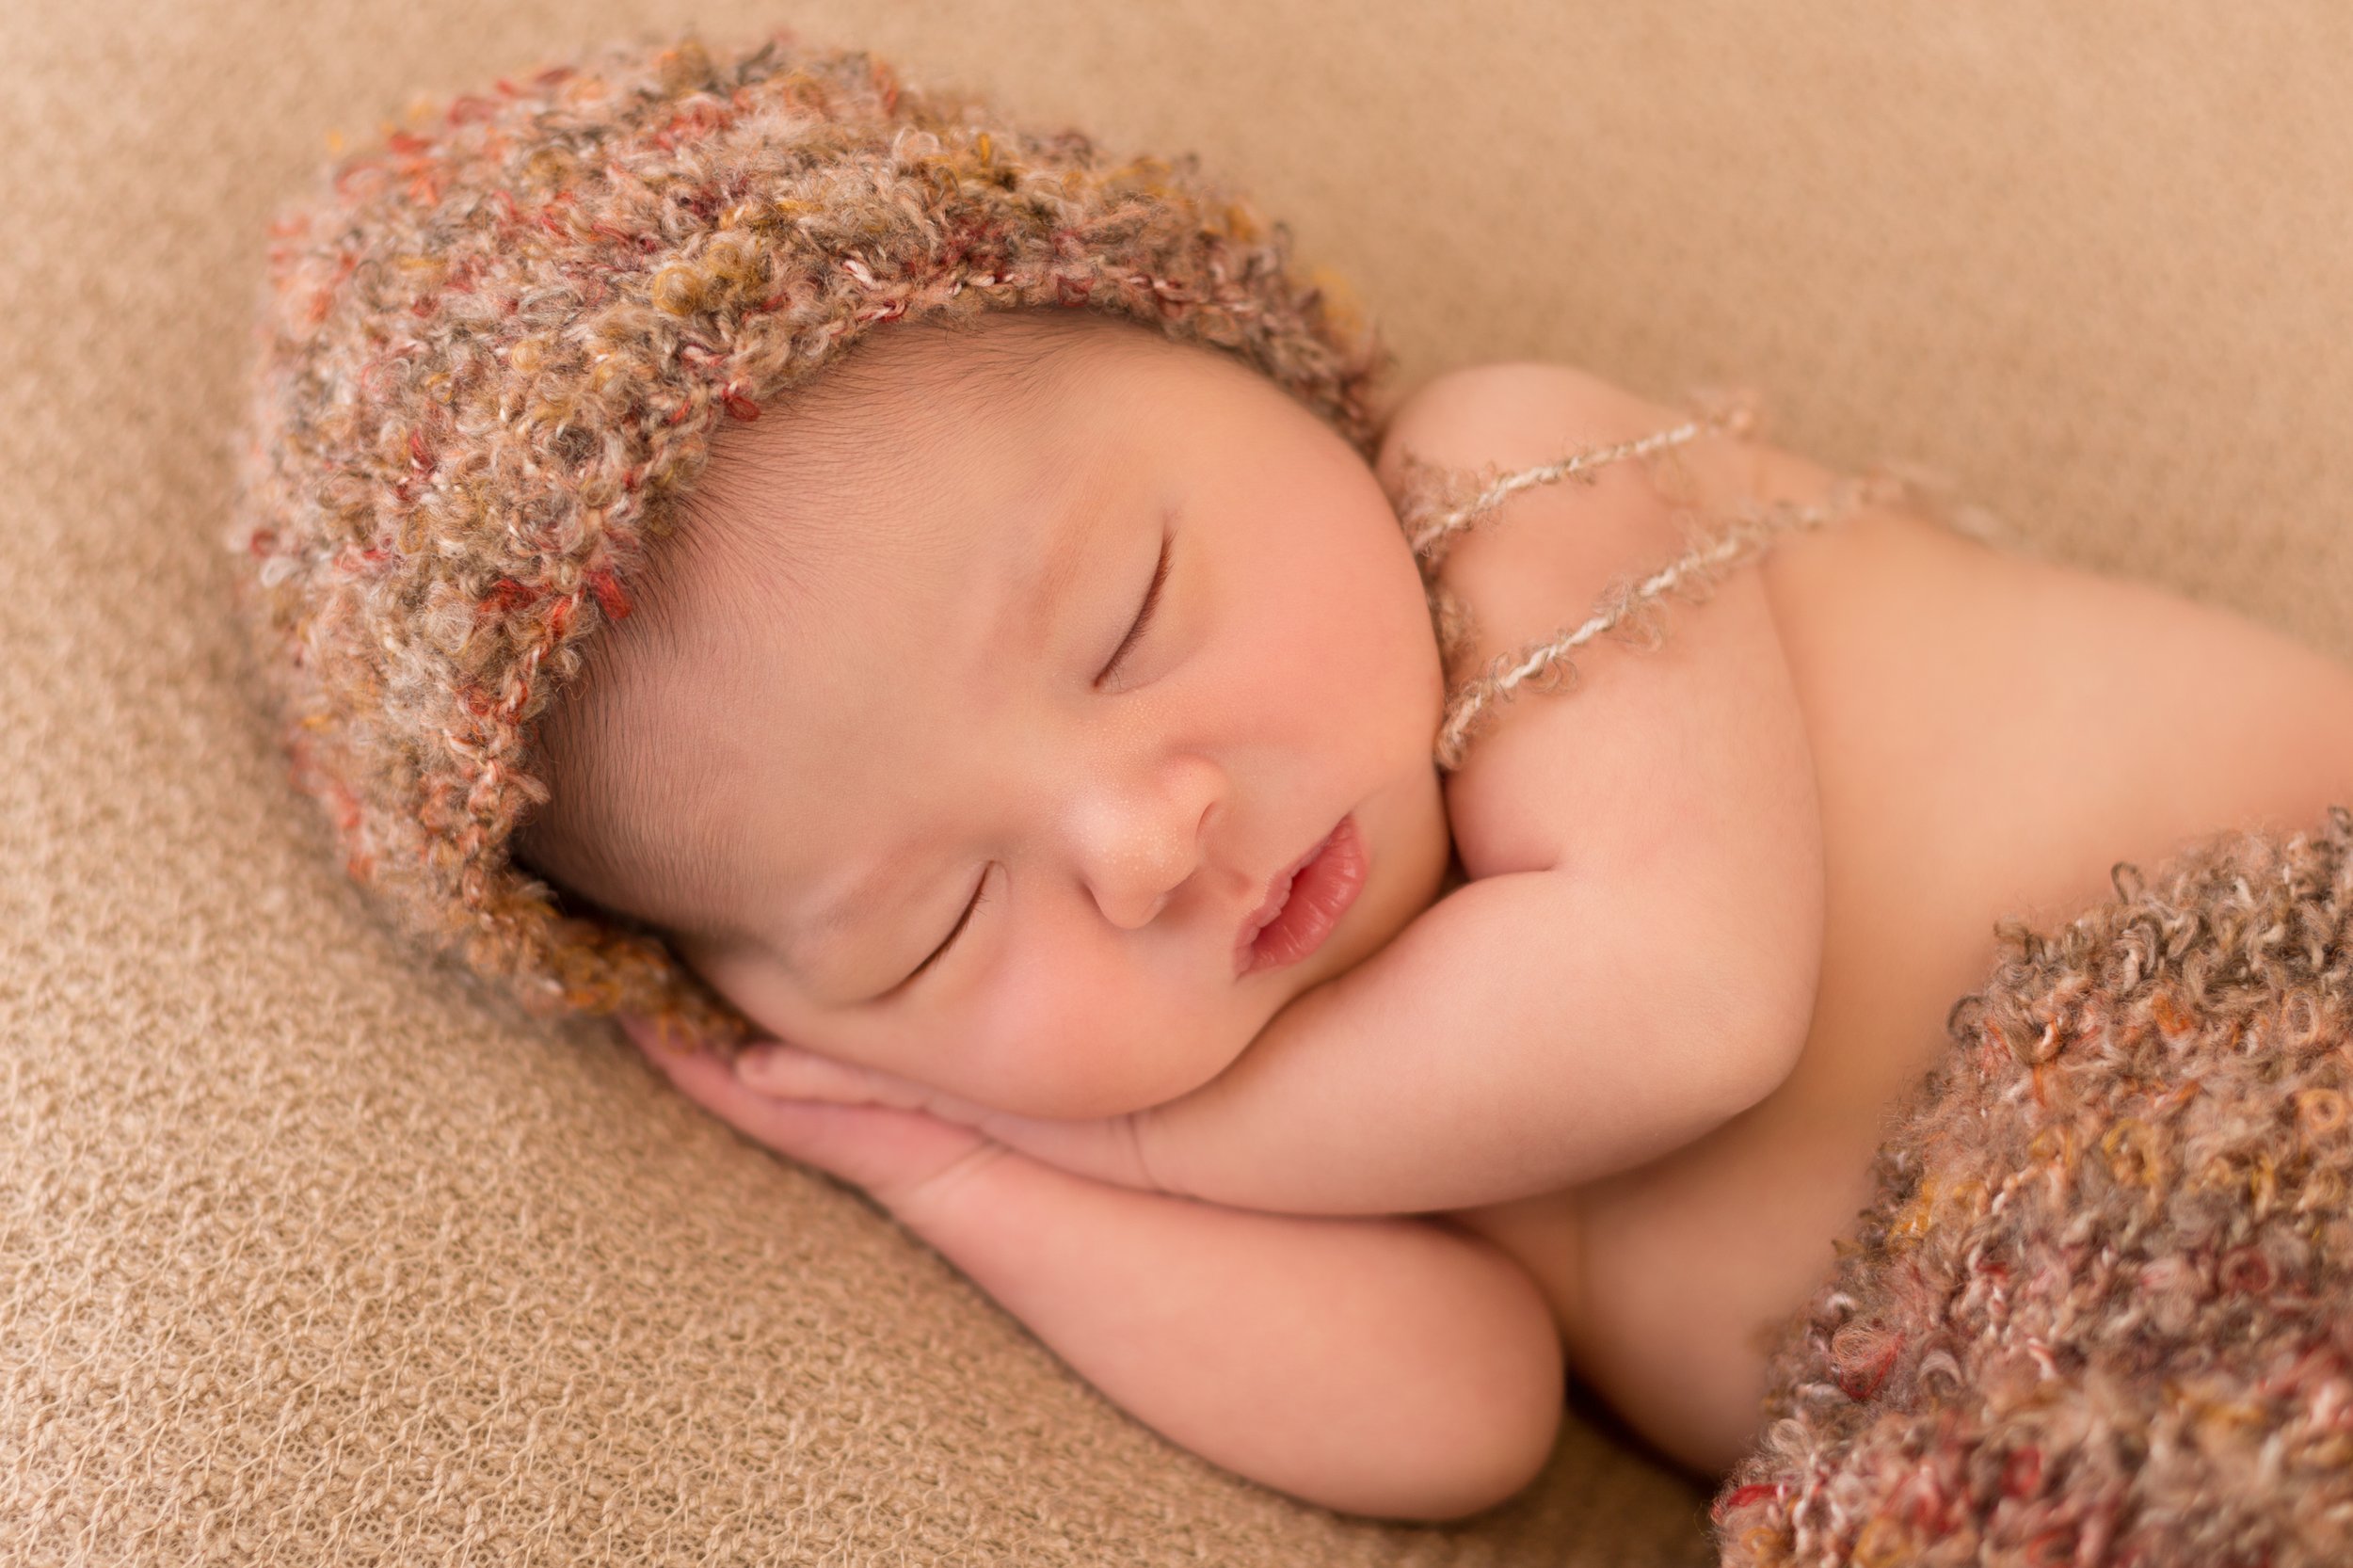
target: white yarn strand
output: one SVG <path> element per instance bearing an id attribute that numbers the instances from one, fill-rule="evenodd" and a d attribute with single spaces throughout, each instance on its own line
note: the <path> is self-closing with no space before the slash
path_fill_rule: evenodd
<path id="1" fill-rule="evenodd" d="M 1616 604 L 1552 640 L 1524 648 L 1516 663 L 1500 672 L 1468 681 L 1451 696 L 1435 751 L 1441 766 L 1449 770 L 1459 765 L 1471 727 L 1493 700 L 1509 700 L 1523 682 L 1557 664 L 1564 656 L 1623 622 L 1638 609 L 1655 601 L 1696 572 L 1705 572 L 1747 551 L 1761 549 L 1775 533 L 1818 526 L 1845 516 L 1883 486 L 1849 477 L 1836 482 L 1825 501 L 1802 507 L 1782 501 L 1761 510 L 1753 501 L 1744 502 L 1723 536 L 1694 547 L 1641 582 Z"/>
<path id="2" fill-rule="evenodd" d="M 1465 505 L 1433 520 L 1410 537 L 1415 555 L 1427 559 L 1440 542 L 1491 512 L 1520 490 L 1587 473 L 1629 457 L 1645 456 L 1720 431 L 1741 433 L 1753 423 L 1753 411 L 1743 401 L 1722 410 L 1693 419 L 1671 428 L 1625 440 L 1579 450 L 1556 462 L 1518 471 L 1497 481 Z"/>

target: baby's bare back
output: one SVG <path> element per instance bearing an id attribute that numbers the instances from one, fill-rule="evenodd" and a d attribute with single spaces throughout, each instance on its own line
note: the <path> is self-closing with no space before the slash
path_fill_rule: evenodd
<path id="1" fill-rule="evenodd" d="M 1760 824 L 1809 786 L 1818 808 L 1823 898 L 1816 1010 L 1801 1058 L 1781 1086 L 1745 1113 L 1650 1164 L 1564 1192 L 1456 1216 L 1511 1251 L 1546 1288 L 1576 1373 L 1667 1452 L 1705 1469 L 1729 1464 L 1753 1435 L 1770 1327 L 1803 1304 L 1865 1195 L 1867 1165 L 1889 1106 L 1943 1048 L 1946 1012 L 1985 977 L 2001 918 L 2054 924 L 2107 894 L 2114 862 L 2153 865 L 2198 837 L 2241 827 L 2307 828 L 2333 803 L 2353 803 L 2353 670 L 2241 617 L 2147 586 L 1995 550 L 1914 515 L 1873 507 L 1818 531 L 1788 534 L 1719 586 L 1709 603 L 1668 608 L 1665 646 L 1639 651 L 1605 640 L 1581 650 L 1576 689 L 1513 702 L 1474 747 L 1449 800 L 1466 855 L 1483 831 L 1478 808 L 1513 796 L 1529 835 L 1563 760 L 1627 750 L 1632 711 L 1600 697 L 1620 664 L 1667 654 L 1785 667 L 1797 696 L 1802 746 L 1747 745 L 1742 798 L 1773 804 Z M 1607 583 L 1673 553 L 1671 508 L 1631 470 L 1617 481 L 1558 495 L 1549 516 L 1510 515 L 1461 546 L 1447 573 L 1479 618 L 1480 661 L 1580 616 Z M 1713 439 L 1680 458 L 1703 503 L 1722 507 L 1741 493 L 1818 500 L 1835 476 L 1763 444 Z M 1594 383 L 1582 392 L 1597 440 L 1673 425 L 1679 413 Z M 1534 831 L 1566 844 L 1609 824 L 1562 818 Z"/>

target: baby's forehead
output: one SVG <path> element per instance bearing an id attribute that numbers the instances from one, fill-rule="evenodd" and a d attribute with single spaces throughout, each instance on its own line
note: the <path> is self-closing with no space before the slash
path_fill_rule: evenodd
<path id="1" fill-rule="evenodd" d="M 1083 411 L 1100 413 L 1112 376 L 1104 356 L 1181 352 L 1160 334 L 1112 318 L 1065 320 L 1038 312 L 1014 312 L 1006 323 L 978 330 L 920 325 L 886 332 L 748 421 L 723 426 L 712 438 L 705 467 L 678 502 L 679 526 L 653 565 L 654 577 L 724 590 L 684 596 L 720 627 L 764 614 L 764 602 L 724 589 L 776 586 L 822 594 L 827 577 L 908 569 L 928 557 L 968 567 L 978 518 L 996 527 L 1026 522 L 1073 488 L 1100 481 L 1089 472 L 1116 457 L 1074 433 Z M 1121 383 L 1136 393 L 1135 371 L 1156 368 L 1129 358 Z"/>
<path id="2" fill-rule="evenodd" d="M 1057 388 L 1091 359 L 1105 354 L 1170 351 L 1176 347 L 1164 335 L 1134 323 L 1092 312 L 1027 310 L 993 312 L 969 321 L 932 321 L 883 328 L 863 338 L 808 380 L 789 387 L 775 399 L 791 424 L 794 414 L 888 420 L 956 407 L 970 408 L 1017 407 L 1025 400 Z M 763 418 L 736 424 L 728 436 L 753 438 L 777 428 Z"/>
<path id="3" fill-rule="evenodd" d="M 909 327 L 865 343 L 811 379 L 775 397 L 753 421 L 726 423 L 712 436 L 703 467 L 674 503 L 677 526 L 648 564 L 655 578 L 669 579 L 712 554 L 740 555 L 728 546 L 758 542 L 771 555 L 806 557 L 830 547 L 921 542 L 922 526 L 1001 466 L 1009 447 L 1052 448 L 1060 425 L 1055 400 L 1084 376 L 1083 354 L 1098 346 L 1095 331 L 1029 323 L 1010 331 Z"/>

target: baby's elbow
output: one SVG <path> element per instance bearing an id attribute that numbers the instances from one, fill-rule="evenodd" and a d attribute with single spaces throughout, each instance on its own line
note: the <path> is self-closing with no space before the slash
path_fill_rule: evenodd
<path id="1" fill-rule="evenodd" d="M 1430 1467 L 1409 1478 L 1394 1480 L 1375 1491 L 1345 1490 L 1303 1497 L 1338 1512 L 1386 1520 L 1441 1524 L 1471 1517 L 1512 1500 L 1542 1476 L 1556 1448 L 1565 1411 L 1565 1386 L 1542 1413 L 1491 1429 L 1477 1442 L 1438 1457 Z"/>
<path id="2" fill-rule="evenodd" d="M 1487 1428 L 1474 1440 L 1465 1444 L 1433 1472 L 1414 1509 L 1395 1516 L 1436 1523 L 1465 1518 L 1503 1504 L 1522 1493 L 1543 1474 L 1556 1449 L 1565 1412 L 1566 1384 L 1557 1366 L 1551 1376 L 1532 1378 L 1503 1408 L 1489 1407 Z"/>
<path id="3" fill-rule="evenodd" d="M 1719 1069 L 1715 1112 L 1725 1120 L 1760 1103 L 1781 1086 L 1796 1069 L 1812 1032 L 1819 974 L 1818 943 L 1799 953 L 1793 944 L 1776 943 L 1761 966 L 1729 966 L 1719 985 L 1714 1060 Z"/>
<path id="4" fill-rule="evenodd" d="M 1330 1499 L 1327 1506 L 1381 1518 L 1430 1522 L 1457 1521 L 1514 1498 L 1543 1474 L 1556 1450 L 1565 1413 L 1565 1363 L 1557 1327 L 1533 1283 L 1521 1275 L 1516 1308 L 1490 1322 L 1449 1382 L 1454 1397 L 1421 1404 L 1398 1435 L 1407 1440 L 1391 1448 L 1389 1473 L 1349 1500 Z"/>

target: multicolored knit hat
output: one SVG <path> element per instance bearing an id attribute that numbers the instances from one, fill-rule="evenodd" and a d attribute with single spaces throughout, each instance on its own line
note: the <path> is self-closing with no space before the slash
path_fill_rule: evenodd
<path id="1" fill-rule="evenodd" d="M 913 87 L 866 53 L 816 51 L 780 31 L 718 60 L 693 35 L 668 47 L 623 44 L 454 100 L 328 166 L 317 193 L 276 220 L 233 526 L 240 601 L 281 714 L 296 783 L 327 808 L 352 875 L 402 930 L 545 1016 L 636 1012 L 724 1048 L 752 1028 L 651 934 L 577 906 L 511 862 L 510 835 L 549 792 L 531 740 L 534 720 L 581 664 L 581 642 L 630 612 L 632 586 L 703 467 L 720 420 L 748 420 L 878 325 L 1049 305 L 1110 312 L 1241 357 L 1371 454 L 1371 384 L 1388 359 L 1372 330 L 1291 264 L 1289 233 L 1198 176 L 1193 158 L 1112 160 L 1079 133 L 1040 134 L 1007 123 L 975 99 Z"/>

